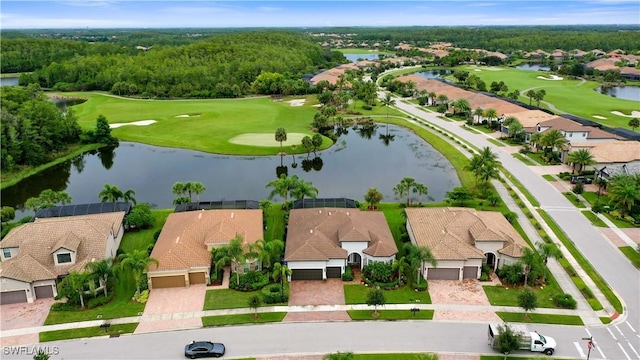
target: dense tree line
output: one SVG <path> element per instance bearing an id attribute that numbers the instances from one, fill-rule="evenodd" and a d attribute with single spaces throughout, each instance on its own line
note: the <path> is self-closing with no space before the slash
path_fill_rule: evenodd
<path id="1" fill-rule="evenodd" d="M 631 52 L 640 50 L 640 44 L 637 40 L 639 27 L 635 25 L 577 25 L 575 26 L 502 26 L 480 27 L 418 27 L 354 28 L 350 27 L 338 28 L 306 29 L 306 31 L 313 32 L 357 34 L 351 37 L 355 43 L 365 41 L 371 43 L 390 40 L 390 48 L 402 41 L 422 46 L 435 42 L 450 42 L 459 47 L 468 48 L 479 48 L 491 51 L 498 51 L 509 53 L 519 50 L 532 51 L 539 49 L 551 51 L 559 48 L 566 51 L 577 49 L 587 50 L 600 49 L 604 51 L 611 51 L 619 48 Z"/>
<path id="2" fill-rule="evenodd" d="M 92 90 L 110 91 L 119 95 L 129 95 L 153 98 L 205 98 L 236 97 L 254 93 L 269 94 L 304 93 L 308 92 L 308 83 L 301 78 L 302 74 L 315 72 L 322 68 L 329 68 L 345 61 L 342 54 L 325 50 L 301 33 L 278 31 L 260 31 L 218 35 L 189 45 L 158 47 L 135 55 L 121 54 L 107 54 L 80 56 L 61 62 L 55 62 L 30 74 L 22 74 L 20 83 L 38 83 L 43 87 L 64 91 L 77 90 L 85 91 Z"/>
<path id="3" fill-rule="evenodd" d="M 1 169 L 11 171 L 18 165 L 39 165 L 50 161 L 53 154 L 66 148 L 69 144 L 78 142 L 81 131 L 73 112 L 63 113 L 50 101 L 46 97 L 37 85 L 33 84 L 27 87 L 4 87 L 0 99 L 0 105 L 2 109 L 0 113 L 1 141 Z"/>

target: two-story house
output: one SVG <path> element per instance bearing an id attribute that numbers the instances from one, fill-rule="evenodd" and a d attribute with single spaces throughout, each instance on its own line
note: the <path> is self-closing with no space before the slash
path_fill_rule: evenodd
<path id="1" fill-rule="evenodd" d="M 77 216 L 46 218 L 40 218 L 12 229 L 0 243 L 0 303 L 5 304 L 25 302 L 31 302 L 39 298 L 55 297 L 57 293 L 56 285 L 58 280 L 73 271 L 83 272 L 87 263 L 115 257 L 124 232 L 123 223 L 125 212 L 108 213 Z"/>

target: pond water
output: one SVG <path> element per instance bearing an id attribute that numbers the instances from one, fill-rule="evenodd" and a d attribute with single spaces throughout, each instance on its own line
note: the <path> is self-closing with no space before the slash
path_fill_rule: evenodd
<path id="1" fill-rule="evenodd" d="M 527 63 L 516 66 L 517 69 L 535 71 L 550 71 L 550 67 L 548 65 L 544 65 L 539 63 Z"/>
<path id="2" fill-rule="evenodd" d="M 14 86 L 18 85 L 19 79 L 18 77 L 4 77 L 0 78 L 0 87 L 5 86 Z"/>
<path id="3" fill-rule="evenodd" d="M 443 77 L 452 73 L 452 71 L 450 70 L 442 69 L 440 70 L 434 70 L 419 72 L 415 73 L 415 75 L 428 79 L 442 78 Z"/>
<path id="4" fill-rule="evenodd" d="M 378 60 L 379 58 L 379 54 L 377 53 L 362 53 L 358 54 L 348 53 L 343 53 L 343 54 L 349 61 L 354 62 L 354 63 L 359 61 L 360 60 Z"/>
<path id="5" fill-rule="evenodd" d="M 122 142 L 114 151 L 96 151 L 82 155 L 28 178 L 14 186 L 1 190 L 2 206 L 11 206 L 17 209 L 17 218 L 24 216 L 23 205 L 27 198 L 37 196 L 43 189 L 66 190 L 76 204 L 98 202 L 98 194 L 106 183 L 116 185 L 122 190 L 134 189 L 137 202 L 146 202 L 154 204 L 161 208 L 171 208 L 174 197 L 170 190 L 175 182 L 194 181 L 202 182 L 208 190 L 199 197 L 201 201 L 234 200 L 261 200 L 267 198 L 271 190 L 265 184 L 277 178 L 277 173 L 286 172 L 311 182 L 319 191 L 318 197 L 346 197 L 362 201 L 368 188 L 377 188 L 384 196 L 384 201 L 397 201 L 392 190 L 404 177 L 414 177 L 417 182 L 425 184 L 429 191 L 422 201 L 442 201 L 448 191 L 460 185 L 457 174 L 448 160 L 424 141 L 408 130 L 394 125 L 354 129 L 350 126 L 331 148 L 314 155 L 247 157 L 218 155 L 180 149 L 164 148 L 135 143 Z M 27 210 L 25 215 L 32 215 L 31 211 Z"/>
<path id="6" fill-rule="evenodd" d="M 600 87 L 594 89 L 598 92 L 609 96 L 618 98 L 623 99 L 638 101 L 640 101 L 640 87 L 636 86 L 616 86 L 603 89 Z"/>

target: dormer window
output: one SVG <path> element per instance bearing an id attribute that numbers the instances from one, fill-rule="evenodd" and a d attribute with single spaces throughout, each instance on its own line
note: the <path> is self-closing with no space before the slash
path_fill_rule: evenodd
<path id="1" fill-rule="evenodd" d="M 8 259 L 12 257 L 11 250 L 9 248 L 5 248 L 1 250 L 3 250 L 3 255 L 4 259 Z"/>
<path id="2" fill-rule="evenodd" d="M 56 255 L 57 264 L 62 264 L 71 263 L 72 261 L 71 253 L 60 253 Z"/>

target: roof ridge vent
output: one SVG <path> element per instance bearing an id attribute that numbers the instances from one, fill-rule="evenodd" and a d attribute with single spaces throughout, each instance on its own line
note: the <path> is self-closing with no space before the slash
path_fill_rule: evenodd
<path id="1" fill-rule="evenodd" d="M 175 243 L 179 243 L 180 239 L 180 237 L 179 235 L 176 239 Z"/>

